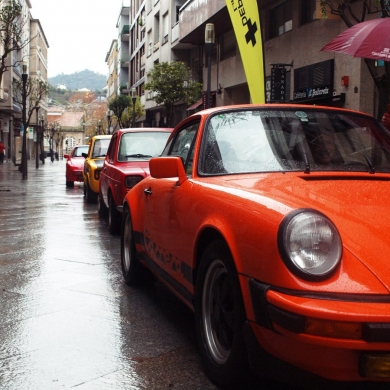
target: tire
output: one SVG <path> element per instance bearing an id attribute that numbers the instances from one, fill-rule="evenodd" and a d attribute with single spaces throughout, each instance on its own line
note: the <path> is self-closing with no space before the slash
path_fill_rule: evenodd
<path id="1" fill-rule="evenodd" d="M 108 213 L 108 209 L 103 200 L 102 197 L 101 193 L 99 193 L 97 204 L 98 204 L 98 215 L 101 217 L 106 217 Z"/>
<path id="2" fill-rule="evenodd" d="M 72 181 L 66 181 L 66 187 L 69 188 L 73 188 L 74 186 L 74 182 Z"/>
<path id="3" fill-rule="evenodd" d="M 112 194 L 109 194 L 109 198 L 108 219 L 108 228 L 110 233 L 113 234 L 118 234 L 120 233 L 121 223 L 121 215 L 117 209 Z"/>
<path id="4" fill-rule="evenodd" d="M 121 232 L 121 264 L 122 272 L 125 282 L 129 285 L 136 285 L 140 283 L 144 278 L 146 269 L 141 265 L 136 257 L 136 253 L 133 230 L 130 212 L 127 206 L 124 208 L 123 218 Z"/>
<path id="5" fill-rule="evenodd" d="M 93 192 L 88 183 L 88 181 L 86 181 L 84 186 L 85 192 L 85 196 L 86 202 L 90 204 L 92 203 L 96 203 L 97 199 L 97 194 Z"/>
<path id="6" fill-rule="evenodd" d="M 220 386 L 229 388 L 238 386 L 248 370 L 248 362 L 243 331 L 243 326 L 245 319 L 245 312 L 238 277 L 231 254 L 225 242 L 220 239 L 209 244 L 204 253 L 200 265 L 196 284 L 195 305 L 196 330 L 200 353 L 204 362 L 207 375 Z"/>

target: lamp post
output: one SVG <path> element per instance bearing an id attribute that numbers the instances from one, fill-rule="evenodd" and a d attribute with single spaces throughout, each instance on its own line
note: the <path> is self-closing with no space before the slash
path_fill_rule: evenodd
<path id="1" fill-rule="evenodd" d="M 101 135 L 101 131 L 102 127 L 101 120 L 98 120 L 98 135 Z"/>
<path id="2" fill-rule="evenodd" d="M 214 24 L 210 23 L 207 23 L 205 29 L 205 42 L 207 61 L 207 81 L 206 104 L 206 108 L 210 108 L 211 106 L 210 88 L 211 82 L 211 59 L 215 37 Z"/>
<path id="3" fill-rule="evenodd" d="M 22 155 L 22 179 L 27 179 L 27 143 L 26 108 L 26 101 L 27 95 L 26 86 L 28 77 L 27 70 L 27 64 L 23 63 L 22 67 L 23 71 L 22 76 L 22 120 L 23 132 Z"/>
<path id="4" fill-rule="evenodd" d="M 45 125 L 45 122 L 43 118 L 40 121 L 40 140 L 41 158 L 42 164 L 45 164 L 45 158 L 44 153 L 43 140 L 44 136 L 43 138 Z"/>
<path id="5" fill-rule="evenodd" d="M 55 129 L 54 124 L 52 124 L 50 136 L 50 150 L 51 160 L 52 164 L 54 160 L 53 141 Z"/>
<path id="6" fill-rule="evenodd" d="M 39 143 L 39 118 L 38 114 L 40 107 L 38 106 L 35 107 L 36 113 L 36 134 L 35 153 L 35 157 L 36 169 L 40 168 L 39 167 L 39 153 L 38 149 Z"/>
<path id="7" fill-rule="evenodd" d="M 132 92 L 131 94 L 133 106 L 132 124 L 132 126 L 130 127 L 134 128 L 135 126 L 135 106 L 137 97 L 136 90 L 135 88 L 132 88 Z"/>
<path id="8" fill-rule="evenodd" d="M 111 118 L 113 114 L 113 111 L 112 110 L 108 110 L 106 111 L 107 121 L 107 133 L 108 135 L 111 134 Z"/>

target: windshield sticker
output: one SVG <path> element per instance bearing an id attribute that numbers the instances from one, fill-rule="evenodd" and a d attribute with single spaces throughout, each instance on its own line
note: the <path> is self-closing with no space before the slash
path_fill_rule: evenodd
<path id="1" fill-rule="evenodd" d="M 296 113 L 295 111 L 295 115 L 303 122 L 308 122 L 308 117 L 306 113 L 301 111 L 297 111 Z"/>

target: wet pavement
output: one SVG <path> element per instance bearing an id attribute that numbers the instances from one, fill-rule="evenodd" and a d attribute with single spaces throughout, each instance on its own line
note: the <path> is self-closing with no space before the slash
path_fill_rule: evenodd
<path id="1" fill-rule="evenodd" d="M 65 186 L 65 160 L 47 162 L 36 170 L 34 161 L 28 161 L 28 179 L 23 181 L 20 173 L 11 161 L 0 165 L 0 390 L 17 390 L 77 389 L 84 390 L 181 389 L 218 389 L 206 376 L 197 349 L 193 313 L 157 281 L 139 288 L 129 287 L 123 282 L 120 265 L 120 237 L 110 235 L 105 221 L 98 217 L 96 205 L 85 204 L 83 193 L 83 186 L 80 182 L 70 189 Z M 298 387 L 250 377 L 239 389 L 275 390 L 279 389 L 298 390 Z"/>
<path id="2" fill-rule="evenodd" d="M 130 288 L 122 280 L 120 265 L 120 237 L 110 235 L 105 222 L 98 217 L 96 206 L 84 203 L 82 183 L 69 190 L 65 185 L 65 161 L 47 161 L 36 170 L 34 161 L 28 161 L 28 180 L 21 180 L 21 174 L 11 161 L 0 166 L 0 389 L 98 389 L 217 389 L 205 375 L 196 348 L 192 313 L 157 282 L 143 289 Z"/>

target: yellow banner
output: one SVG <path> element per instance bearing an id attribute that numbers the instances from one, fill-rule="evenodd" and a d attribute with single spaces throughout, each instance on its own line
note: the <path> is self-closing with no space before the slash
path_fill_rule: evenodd
<path id="1" fill-rule="evenodd" d="M 226 0 L 227 6 L 234 29 L 246 76 L 252 103 L 265 103 L 265 80 L 264 67 L 263 48 L 260 19 L 256 0 Z"/>

